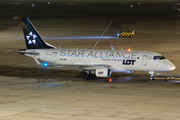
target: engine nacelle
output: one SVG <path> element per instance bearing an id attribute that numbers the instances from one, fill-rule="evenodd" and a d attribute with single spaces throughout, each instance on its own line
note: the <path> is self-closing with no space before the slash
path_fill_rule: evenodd
<path id="1" fill-rule="evenodd" d="M 112 72 L 111 69 L 105 68 L 98 68 L 100 69 L 96 69 L 95 72 L 96 77 L 110 77 Z"/>

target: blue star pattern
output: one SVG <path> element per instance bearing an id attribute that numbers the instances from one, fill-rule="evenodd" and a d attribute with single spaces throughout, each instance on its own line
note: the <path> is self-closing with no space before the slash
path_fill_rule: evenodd
<path id="1" fill-rule="evenodd" d="M 36 38 L 37 36 L 32 33 L 32 30 L 29 34 L 29 35 L 26 36 L 27 40 L 28 40 L 28 44 L 36 44 Z"/>

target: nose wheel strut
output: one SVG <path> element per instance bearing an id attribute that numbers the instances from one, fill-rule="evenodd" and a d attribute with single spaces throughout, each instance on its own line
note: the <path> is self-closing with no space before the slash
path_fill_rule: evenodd
<path id="1" fill-rule="evenodd" d="M 153 71 L 149 71 L 150 76 L 151 74 L 150 80 L 154 80 L 156 78 L 154 76 L 155 72 Z"/>

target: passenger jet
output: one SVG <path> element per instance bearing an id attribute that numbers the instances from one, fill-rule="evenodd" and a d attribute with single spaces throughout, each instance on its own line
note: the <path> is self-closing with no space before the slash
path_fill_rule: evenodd
<path id="1" fill-rule="evenodd" d="M 151 75 L 150 79 L 153 80 L 154 78 L 154 74 L 155 72 L 159 72 L 170 71 L 175 69 L 175 65 L 172 63 L 170 61 L 160 54 L 156 52 L 144 51 L 137 51 L 115 50 L 108 50 L 86 49 L 59 49 L 45 42 L 33 25 L 28 18 L 24 17 L 21 22 L 22 22 L 22 26 L 24 34 L 25 41 L 27 49 L 22 49 L 18 50 L 18 52 L 24 55 L 31 57 L 36 61 L 37 65 L 49 66 L 49 65 L 57 67 L 70 67 L 85 71 L 89 77 L 92 73 L 96 75 L 96 77 L 100 77 L 102 78 L 111 76 L 112 72 L 119 72 L 130 73 L 134 71 L 147 71 Z"/>

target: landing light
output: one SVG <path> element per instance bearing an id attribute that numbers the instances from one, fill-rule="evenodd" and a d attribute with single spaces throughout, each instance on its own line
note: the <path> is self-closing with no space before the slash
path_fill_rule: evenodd
<path id="1" fill-rule="evenodd" d="M 48 63 L 43 63 L 44 68 L 45 67 L 48 67 Z"/>
<path id="2" fill-rule="evenodd" d="M 129 53 L 131 50 L 132 49 L 128 49 Z"/>

